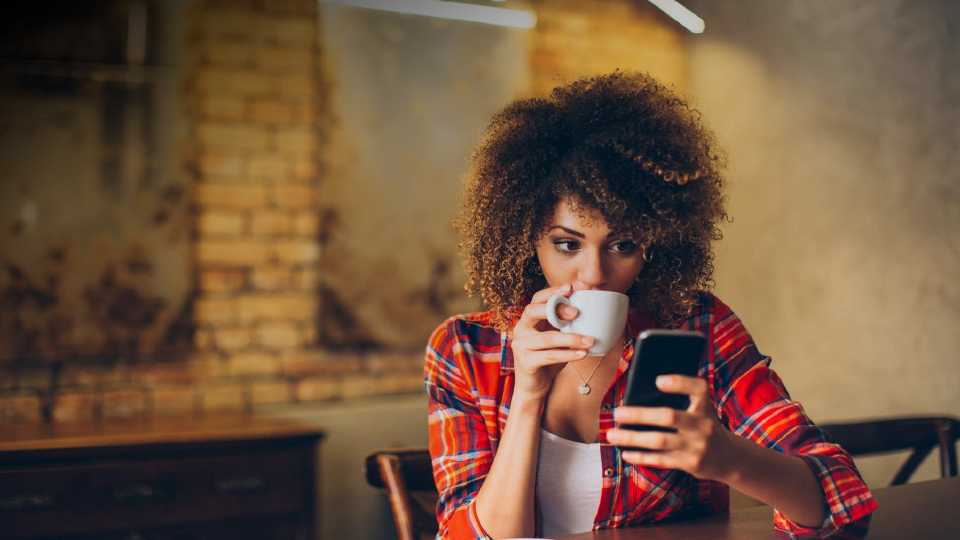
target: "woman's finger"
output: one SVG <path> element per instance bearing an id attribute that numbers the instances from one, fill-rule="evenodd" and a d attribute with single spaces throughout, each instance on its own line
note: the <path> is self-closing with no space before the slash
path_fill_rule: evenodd
<path id="1" fill-rule="evenodd" d="M 672 450 L 679 449 L 682 445 L 681 439 L 676 433 L 657 431 L 640 431 L 628 429 L 612 429 L 607 432 L 608 442 L 617 446 L 625 448 L 638 448 L 657 451 Z"/>
<path id="2" fill-rule="evenodd" d="M 668 407 L 653 407 L 621 406 L 614 411 L 614 418 L 617 423 L 621 425 L 646 425 L 677 429 L 679 428 L 683 416 L 687 414 L 682 411 Z"/>
<path id="3" fill-rule="evenodd" d="M 548 299 L 558 293 L 560 293 L 568 297 L 573 293 L 572 284 L 561 284 L 560 286 L 548 287 L 535 293 L 531 299 L 531 303 L 546 303 Z"/>
<path id="4" fill-rule="evenodd" d="M 690 404 L 687 410 L 692 412 L 700 409 L 709 402 L 709 397 L 708 386 L 705 380 L 695 377 L 674 374 L 659 376 L 656 380 L 657 388 L 666 393 L 687 395 L 690 399 Z"/>
<path id="5" fill-rule="evenodd" d="M 538 369 L 552 365 L 571 362 L 584 359 L 586 356 L 586 350 L 560 349 L 544 349 L 546 350 L 532 351 L 528 352 L 524 359 L 527 369 L 534 368 Z"/>
<path id="6" fill-rule="evenodd" d="M 587 349 L 594 344 L 594 338 L 578 334 L 567 334 L 555 331 L 545 331 L 526 337 L 524 344 L 526 349 L 530 350 L 567 349 Z"/>
<path id="7" fill-rule="evenodd" d="M 546 304 L 532 303 L 525 307 L 518 324 L 525 323 L 532 327 L 538 323 L 547 320 L 547 315 Z M 568 305 L 562 305 L 557 307 L 557 313 L 561 319 L 568 320 L 573 320 L 578 316 L 579 311 L 576 307 Z"/>
<path id="8" fill-rule="evenodd" d="M 631 450 L 624 450 L 621 454 L 622 460 L 635 465 L 657 468 L 677 468 L 675 464 L 676 459 L 672 452 L 666 452 Z"/>

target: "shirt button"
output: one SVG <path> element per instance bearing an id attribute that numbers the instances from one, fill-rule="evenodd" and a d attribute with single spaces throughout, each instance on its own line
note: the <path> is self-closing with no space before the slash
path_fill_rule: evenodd
<path id="1" fill-rule="evenodd" d="M 609 411 L 613 408 L 612 407 L 609 403 L 604 403 L 601 405 L 601 409 L 604 411 Z"/>
<path id="2" fill-rule="evenodd" d="M 613 477 L 615 473 L 613 469 L 611 468 L 606 468 L 603 473 L 605 477 L 609 478 Z"/>

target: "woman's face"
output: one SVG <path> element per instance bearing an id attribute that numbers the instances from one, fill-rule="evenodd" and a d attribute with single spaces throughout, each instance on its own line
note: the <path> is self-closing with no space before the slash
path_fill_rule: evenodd
<path id="1" fill-rule="evenodd" d="M 537 244 L 536 251 L 544 276 L 551 287 L 567 283 L 572 284 L 574 290 L 600 290 L 626 293 L 644 266 L 643 250 L 636 239 L 624 234 L 612 231 L 598 212 L 591 210 L 585 210 L 584 220 L 574 211 L 568 201 L 562 201 L 557 207 L 546 233 Z"/>

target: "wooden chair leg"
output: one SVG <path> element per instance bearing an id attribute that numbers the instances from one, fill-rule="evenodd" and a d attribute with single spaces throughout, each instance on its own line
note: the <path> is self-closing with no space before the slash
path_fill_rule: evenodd
<path id="1" fill-rule="evenodd" d="M 916 448 L 897 472 L 890 486 L 904 485 L 913 474 L 919 467 L 935 446 L 931 445 Z"/>
<path id="2" fill-rule="evenodd" d="M 950 422 L 944 421 L 939 421 L 937 428 L 938 441 L 940 446 L 940 458 L 941 478 L 955 477 L 958 474 L 957 467 L 956 444 L 952 433 L 953 428 Z"/>
<path id="3" fill-rule="evenodd" d="M 386 485 L 397 531 L 398 540 L 418 540 L 418 536 L 413 519 L 413 512 L 405 483 L 400 470 L 400 460 L 395 456 L 381 455 L 376 458 L 384 484 Z"/>

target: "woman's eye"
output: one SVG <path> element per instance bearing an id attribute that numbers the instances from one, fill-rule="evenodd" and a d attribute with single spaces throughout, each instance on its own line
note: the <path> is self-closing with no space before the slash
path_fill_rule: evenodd
<path id="1" fill-rule="evenodd" d="M 611 246 L 611 250 L 617 253 L 623 254 L 632 252 L 636 248 L 636 244 L 631 241 L 622 241 L 616 243 Z"/>
<path id="2" fill-rule="evenodd" d="M 562 239 L 554 242 L 555 247 L 561 252 L 567 253 L 575 251 L 580 247 L 579 243 L 575 241 L 566 239 Z"/>

